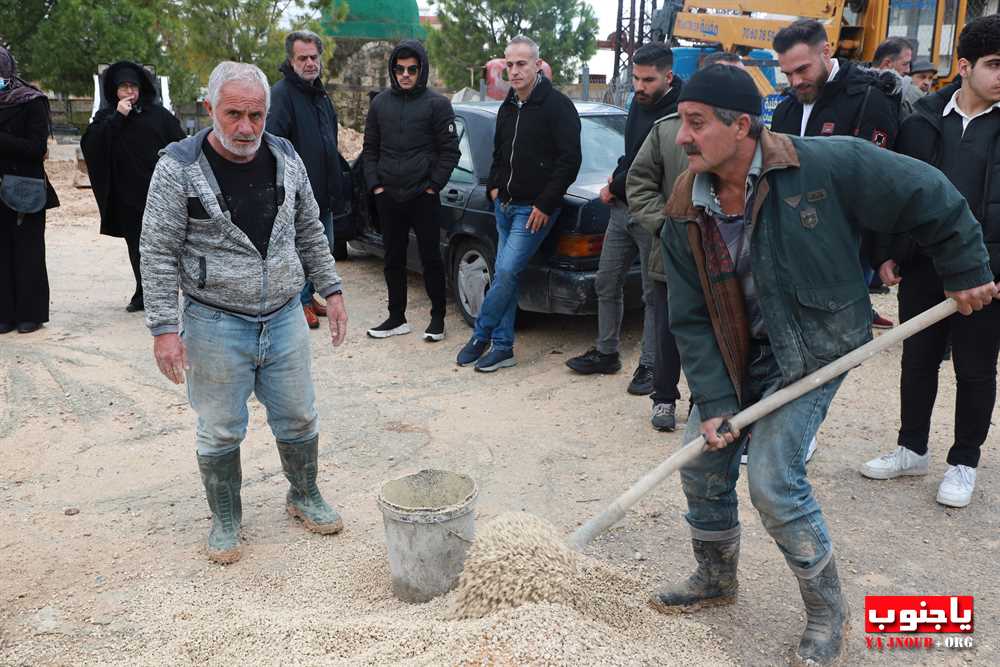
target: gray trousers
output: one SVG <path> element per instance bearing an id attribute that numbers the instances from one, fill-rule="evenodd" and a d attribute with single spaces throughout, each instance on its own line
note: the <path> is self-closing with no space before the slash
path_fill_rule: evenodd
<path id="1" fill-rule="evenodd" d="M 595 346 L 598 351 L 605 354 L 617 353 L 619 349 L 621 324 L 624 311 L 624 283 L 637 255 L 640 261 L 645 309 L 640 364 L 653 368 L 655 359 L 656 343 L 653 284 L 648 274 L 648 263 L 653 237 L 628 215 L 627 207 L 617 201 L 611 207 L 611 214 L 605 237 L 595 281 L 595 287 L 598 298 L 598 335 Z"/>

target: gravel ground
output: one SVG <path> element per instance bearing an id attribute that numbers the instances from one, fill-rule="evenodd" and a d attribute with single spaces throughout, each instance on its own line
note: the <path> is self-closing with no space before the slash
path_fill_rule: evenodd
<path id="1" fill-rule="evenodd" d="M 157 374 L 141 317 L 123 312 L 132 288 L 124 242 L 99 236 L 92 194 L 71 189 L 72 163 L 52 163 L 49 170 L 64 205 L 51 213 L 47 233 L 53 319 L 41 333 L 0 338 L 0 563 L 0 665 L 150 664 L 707 664 L 771 665 L 785 663 L 805 620 L 794 580 L 750 506 L 744 481 L 738 485 L 744 529 L 740 598 L 735 606 L 674 617 L 645 608 L 645 596 L 658 585 L 687 575 L 693 566 L 679 485 L 669 479 L 588 549 L 571 604 L 533 604 L 468 620 L 453 620 L 454 593 L 424 605 L 406 605 L 391 596 L 381 518 L 375 500 L 381 481 L 430 466 L 472 475 L 480 485 L 478 525 L 507 512 L 530 512 L 566 535 L 680 445 L 680 434 L 658 434 L 648 427 L 650 401 L 626 395 L 628 372 L 637 361 L 641 317 L 628 315 L 623 336 L 625 371 L 616 376 L 574 377 L 562 362 L 592 344 L 596 319 L 529 315 L 520 322 L 516 367 L 488 377 L 455 367 L 452 359 L 469 332 L 458 316 L 449 314 L 447 341 L 431 346 L 412 336 L 373 342 L 362 331 L 384 317 L 385 293 L 379 261 L 359 257 L 342 264 L 351 321 L 349 343 L 333 351 L 321 329 L 313 338 L 313 374 L 322 421 L 320 486 L 346 519 L 345 533 L 333 537 L 309 535 L 283 512 L 284 482 L 262 408 L 252 399 L 250 431 L 244 447 L 244 558 L 232 567 L 210 565 L 201 550 L 210 522 L 193 454 L 194 418 L 183 391 Z M 847 664 L 999 664 L 1000 507 L 993 442 L 986 444 L 973 505 L 964 510 L 944 509 L 933 501 L 954 419 L 954 373 L 946 366 L 934 419 L 931 475 L 882 483 L 861 479 L 859 464 L 893 446 L 898 412 L 898 349 L 853 371 L 837 394 L 809 472 L 831 527 L 854 623 Z M 862 628 L 865 594 L 975 594 L 975 648 L 962 651 L 869 651 Z M 429 307 L 418 276 L 410 281 L 410 320 L 422 328 Z M 875 297 L 880 312 L 895 317 L 894 297 Z"/>

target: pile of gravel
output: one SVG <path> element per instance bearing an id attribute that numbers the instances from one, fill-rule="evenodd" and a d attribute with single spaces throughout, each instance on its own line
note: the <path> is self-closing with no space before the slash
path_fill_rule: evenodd
<path id="1" fill-rule="evenodd" d="M 385 546 L 381 539 L 316 539 L 310 535 L 290 543 L 255 534 L 239 564 L 223 567 L 205 563 L 199 547 L 191 549 L 189 567 L 178 573 L 149 572 L 130 582 L 128 593 L 112 626 L 93 626 L 83 634 L 49 635 L 2 647 L 0 664 L 212 665 L 255 664 L 312 665 L 612 665 L 731 665 L 708 626 L 689 616 L 662 616 L 646 606 L 645 599 L 654 584 L 582 555 L 559 551 L 546 543 L 537 546 L 539 553 L 563 553 L 547 571 L 558 576 L 561 603 L 531 602 L 516 608 L 497 609 L 481 618 L 456 619 L 453 611 L 461 606 L 459 589 L 425 604 L 405 604 L 392 595 Z M 526 518 L 526 535 L 551 528 Z M 480 536 L 491 534 L 490 526 L 484 524 Z"/>
<path id="2" fill-rule="evenodd" d="M 497 610 L 517 607 L 529 603 L 543 603 L 568 604 L 571 599 L 572 585 L 579 575 L 579 556 L 568 548 L 555 528 L 541 519 L 527 513 L 511 513 L 499 516 L 478 531 L 474 543 L 469 549 L 454 597 L 453 613 L 457 619 L 480 618 Z"/>

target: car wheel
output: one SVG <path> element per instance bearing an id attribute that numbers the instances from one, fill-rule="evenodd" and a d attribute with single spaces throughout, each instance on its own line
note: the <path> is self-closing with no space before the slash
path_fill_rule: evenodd
<path id="1" fill-rule="evenodd" d="M 474 326 L 486 294 L 492 282 L 495 260 L 495 252 L 489 244 L 477 239 L 470 239 L 459 244 L 452 256 L 452 286 L 454 299 L 463 318 L 469 326 Z"/>
<path id="2" fill-rule="evenodd" d="M 339 240 L 335 239 L 332 251 L 334 259 L 340 261 L 346 261 L 349 257 L 347 242 L 346 240 Z"/>

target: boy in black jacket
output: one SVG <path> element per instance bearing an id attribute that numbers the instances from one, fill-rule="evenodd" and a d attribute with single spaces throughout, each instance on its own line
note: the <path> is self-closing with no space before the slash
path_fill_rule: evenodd
<path id="1" fill-rule="evenodd" d="M 439 193 L 446 184 L 461 155 L 452 106 L 447 98 L 427 88 L 429 64 L 426 52 L 418 41 L 404 41 L 395 48 L 389 59 L 390 88 L 379 93 L 373 100 L 366 119 L 362 157 L 367 187 L 374 195 L 385 248 L 384 272 L 388 290 L 389 318 L 366 333 L 375 339 L 410 333 L 406 318 L 406 260 L 410 227 L 416 233 L 425 287 L 431 302 L 431 321 L 424 334 L 425 341 L 443 340 L 446 296 L 444 264 L 441 254 L 438 213 L 440 206 Z"/>
<path id="2" fill-rule="evenodd" d="M 518 277 L 554 226 L 565 192 L 575 180 L 582 161 L 580 142 L 581 123 L 574 104 L 540 73 L 541 63 L 537 44 L 525 36 L 516 36 L 504 50 L 511 89 L 498 111 L 492 164 L 487 187 L 494 203 L 499 243 L 493 280 L 477 318 L 474 334 L 458 355 L 457 363 L 463 367 L 475 363 L 476 371 L 489 372 L 516 364 L 513 352 L 514 322 L 518 301 Z"/>
<path id="3" fill-rule="evenodd" d="M 995 302 L 968 317 L 953 316 L 904 341 L 901 376 L 901 424 L 895 451 L 866 462 L 860 472 L 871 479 L 889 479 L 905 475 L 923 475 L 928 472 L 930 457 L 928 451 L 931 417 L 938 387 L 938 371 L 949 337 L 952 341 L 952 356 L 957 378 L 957 388 L 954 441 L 947 457 L 948 468 L 936 494 L 938 503 L 959 508 L 971 502 L 982 443 L 986 441 L 996 397 L 996 369 L 1000 344 L 1000 306 Z M 961 31 L 958 48 L 960 81 L 916 102 L 913 114 L 904 122 L 897 143 L 897 151 L 938 167 L 964 196 L 981 225 L 993 273 L 1000 274 L 1000 16 L 994 15 L 973 20 Z M 945 299 L 942 283 L 931 260 L 909 237 L 896 237 L 879 271 L 886 285 L 899 284 L 900 320 L 905 321 Z"/>

